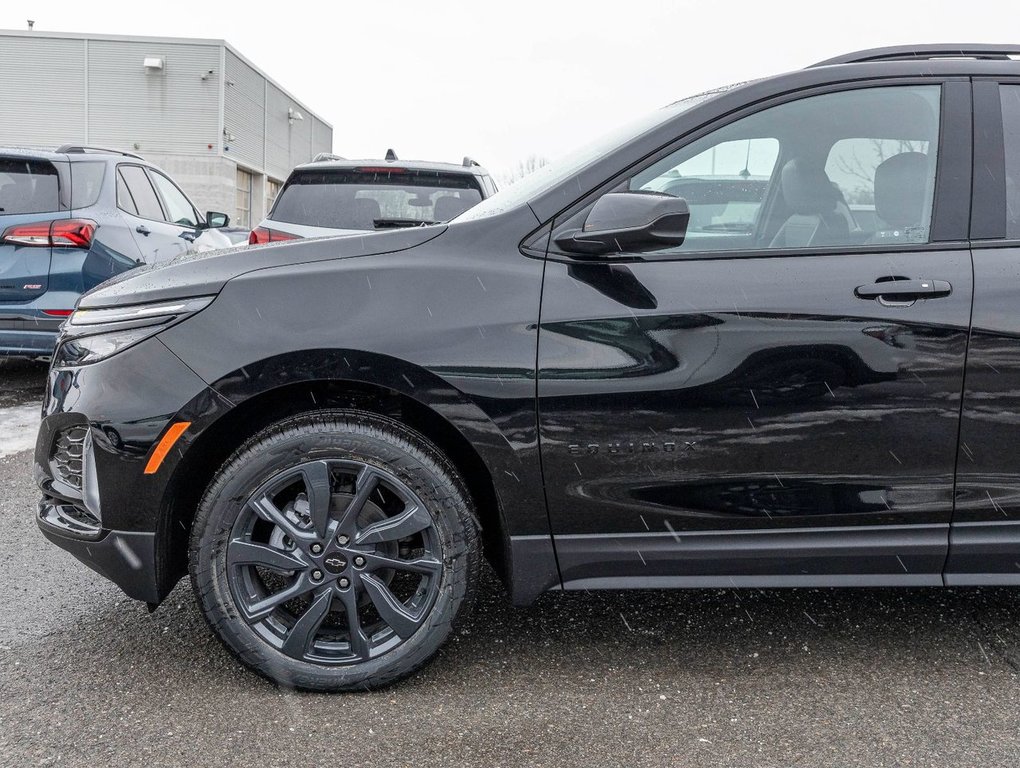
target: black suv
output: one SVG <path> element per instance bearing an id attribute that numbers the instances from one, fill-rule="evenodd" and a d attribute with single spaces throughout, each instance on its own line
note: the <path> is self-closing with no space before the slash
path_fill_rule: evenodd
<path id="1" fill-rule="evenodd" d="M 384 684 L 418 669 L 456 628 L 475 596 L 484 551 L 520 605 L 546 591 L 612 588 L 1020 584 L 1020 473 L 1013 449 L 1020 436 L 1020 75 L 1019 48 L 963 45 L 870 51 L 677 102 L 475 206 L 449 224 L 269 245 L 132 272 L 83 297 L 55 353 L 35 460 L 43 533 L 141 600 L 155 607 L 187 571 L 210 626 L 247 665 L 282 684 L 345 691 Z"/>
<path id="2" fill-rule="evenodd" d="M 44 358 L 52 355 L 60 324 L 70 315 L 80 295 L 117 274 L 137 266 L 168 261 L 179 255 L 231 246 L 231 240 L 216 228 L 229 224 L 226 214 L 210 212 L 203 218 L 184 193 L 162 170 L 135 154 L 88 146 L 64 145 L 53 151 L 0 147 L 0 354 Z"/>

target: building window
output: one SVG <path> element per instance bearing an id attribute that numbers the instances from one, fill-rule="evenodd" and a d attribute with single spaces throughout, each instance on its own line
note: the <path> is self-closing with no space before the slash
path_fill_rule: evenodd
<path id="1" fill-rule="evenodd" d="M 252 174 L 238 167 L 236 173 L 236 225 L 243 228 L 251 228 Z"/>
<path id="2" fill-rule="evenodd" d="M 268 178 L 266 180 L 266 196 L 265 207 L 266 215 L 268 216 L 277 197 L 282 186 L 282 182 Z"/>

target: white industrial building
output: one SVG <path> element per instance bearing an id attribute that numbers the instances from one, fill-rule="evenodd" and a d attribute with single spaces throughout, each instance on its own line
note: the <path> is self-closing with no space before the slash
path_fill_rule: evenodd
<path id="1" fill-rule="evenodd" d="M 185 190 L 201 210 L 227 211 L 238 226 L 254 226 L 262 218 L 292 167 L 332 148 L 332 126 L 320 118 L 223 40 L 120 36 L 29 31 L 0 31 L 0 144 L 52 148 L 65 144 L 84 144 L 134 152 L 163 167 Z"/>

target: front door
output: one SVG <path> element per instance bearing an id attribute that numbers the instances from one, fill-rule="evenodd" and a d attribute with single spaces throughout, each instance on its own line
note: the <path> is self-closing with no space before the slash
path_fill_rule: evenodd
<path id="1" fill-rule="evenodd" d="M 954 226 L 967 220 L 964 190 L 969 189 L 969 84 L 926 81 L 807 95 L 737 118 L 657 157 L 601 190 L 651 190 L 685 197 L 692 213 L 682 247 L 596 262 L 576 260 L 550 246 L 545 278 L 539 340 L 539 419 L 547 498 L 565 587 L 777 584 L 938 584 L 947 549 L 972 283 L 970 252 Z M 553 222 L 553 233 L 580 226 L 595 197 Z"/>

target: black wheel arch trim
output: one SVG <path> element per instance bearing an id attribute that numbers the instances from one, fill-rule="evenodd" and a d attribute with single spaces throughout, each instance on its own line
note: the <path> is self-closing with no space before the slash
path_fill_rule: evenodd
<path id="1" fill-rule="evenodd" d="M 160 471 L 164 484 L 157 533 L 157 552 L 164 560 L 158 592 L 161 601 L 186 571 L 181 555 L 186 549 L 180 510 L 174 507 L 178 490 L 189 485 L 190 468 L 198 461 L 191 449 L 200 449 L 210 441 L 204 440 L 228 415 L 275 394 L 284 395 L 294 388 L 335 388 L 338 392 L 387 391 L 413 402 L 439 418 L 474 451 L 488 472 L 495 498 L 502 546 L 493 562 L 517 604 L 526 604 L 560 581 L 541 485 L 537 451 L 531 445 L 519 445 L 483 410 L 438 374 L 392 356 L 349 349 L 310 349 L 273 356 L 244 366 L 209 384 L 209 389 L 183 407 L 172 419 L 192 422 L 182 441 L 182 450 L 169 453 Z M 304 411 L 340 407 L 338 403 L 316 402 L 313 396 L 282 417 Z M 511 503 L 515 509 L 531 509 L 531 513 L 508 518 L 503 512 Z M 521 496 L 530 493 L 536 497 L 533 504 L 525 504 Z"/>

